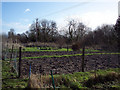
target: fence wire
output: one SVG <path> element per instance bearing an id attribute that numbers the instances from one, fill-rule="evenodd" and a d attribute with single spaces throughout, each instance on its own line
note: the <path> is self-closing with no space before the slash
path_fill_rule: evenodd
<path id="1" fill-rule="evenodd" d="M 18 64 L 17 55 L 18 53 L 16 49 L 15 50 L 13 53 L 11 53 L 9 49 L 8 50 L 7 46 L 4 52 L 4 60 L 6 61 L 10 61 L 11 64 L 15 71 L 16 71 L 16 72 L 18 76 Z M 12 59 L 10 56 L 12 55 Z M 9 59 L 11 58 L 11 60 Z"/>

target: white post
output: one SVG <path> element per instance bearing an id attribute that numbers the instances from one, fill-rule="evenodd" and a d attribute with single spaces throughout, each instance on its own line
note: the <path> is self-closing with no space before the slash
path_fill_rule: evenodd
<path id="1" fill-rule="evenodd" d="M 118 3 L 118 18 L 120 15 L 120 0 Z"/>

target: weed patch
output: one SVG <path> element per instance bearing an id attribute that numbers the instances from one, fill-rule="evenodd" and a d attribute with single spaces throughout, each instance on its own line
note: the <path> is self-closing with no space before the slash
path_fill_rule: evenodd
<path id="1" fill-rule="evenodd" d="M 102 70 L 98 70 L 97 73 L 99 73 L 96 78 L 92 76 L 94 76 L 94 72 L 93 74 L 92 71 L 88 72 L 76 72 L 72 74 L 68 74 L 56 75 L 52 75 L 54 76 L 55 86 L 55 87 L 60 88 L 65 88 L 69 89 L 68 88 L 72 90 L 85 89 L 92 89 L 93 87 L 101 89 L 103 89 L 107 88 L 108 85 L 110 89 L 111 88 L 119 88 L 119 84 L 118 83 L 120 82 L 119 79 L 120 81 L 119 76 L 120 74 L 118 73 L 119 71 L 117 70 L 120 70 L 119 68 L 113 68 L 115 69 Z M 36 88 L 35 86 L 39 87 L 40 88 L 52 88 L 52 80 L 50 75 L 44 76 L 46 75 L 42 76 L 37 75 L 39 76 L 37 76 L 35 75 L 31 77 L 31 81 L 29 82 L 29 88 Z M 111 85 L 110 87 L 110 83 L 113 83 L 115 84 L 111 84 Z M 30 86 L 30 82 L 32 85 L 33 86 Z M 34 82 L 33 82 L 34 80 L 36 81 Z M 37 82 L 39 83 L 35 83 L 35 82 Z M 104 86 L 107 85 L 106 87 Z M 34 85 L 32 84 L 36 84 Z"/>
<path id="2" fill-rule="evenodd" d="M 120 81 L 120 77 L 119 79 L 120 75 L 120 74 L 119 74 L 115 72 L 109 72 L 109 73 L 101 75 L 101 74 L 96 76 L 95 78 L 95 76 L 91 77 L 86 81 L 84 83 L 85 86 L 91 88 L 91 87 L 95 87 L 95 85 L 100 84 L 98 85 L 103 84 L 107 84 L 109 81 L 109 83 L 113 81 Z M 109 87 L 111 87 L 110 85 Z"/>

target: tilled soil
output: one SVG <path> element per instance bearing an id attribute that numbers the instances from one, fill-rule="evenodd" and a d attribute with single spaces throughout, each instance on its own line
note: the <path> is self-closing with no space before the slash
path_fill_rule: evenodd
<path id="1" fill-rule="evenodd" d="M 71 51 L 67 52 L 65 51 L 51 51 L 53 52 L 46 51 L 43 51 L 39 52 L 24 52 L 22 53 L 22 57 L 32 57 L 36 56 L 49 55 L 68 55 L 82 53 L 79 51 L 73 51 L 75 52 Z"/>
<path id="2" fill-rule="evenodd" d="M 82 56 L 73 56 L 71 57 L 60 57 L 54 58 L 56 57 L 48 58 L 32 59 L 26 60 L 22 60 L 21 72 L 22 76 L 28 76 L 29 74 L 29 67 L 31 63 L 31 69 L 32 73 L 37 74 L 50 74 L 50 70 L 53 70 L 53 74 L 61 74 L 65 73 L 64 74 L 68 73 L 81 72 L 81 66 Z M 85 56 L 85 71 L 101 69 L 113 68 L 117 68 L 119 67 L 120 69 L 120 54 L 119 56 L 117 55 L 88 55 L 90 56 Z"/>
<path id="3" fill-rule="evenodd" d="M 32 52 L 28 51 L 24 52 L 21 53 L 22 57 L 37 57 L 45 55 L 70 55 L 79 54 L 83 52 L 81 51 L 67 51 L 69 52 L 65 51 L 51 51 L 53 52 L 49 51 L 38 51 L 40 52 L 36 51 Z M 13 53 L 12 57 L 14 58 L 15 57 L 19 58 L 19 52 L 17 52 L 17 56 L 16 57 L 16 53 Z M 11 57 L 11 53 L 8 53 L 6 57 L 9 59 Z M 87 53 L 101 53 L 99 52 L 84 52 Z"/>
<path id="4" fill-rule="evenodd" d="M 65 51 L 51 51 L 53 52 L 47 51 L 43 51 L 39 52 L 22 52 L 22 57 L 32 57 L 36 56 L 49 55 L 68 55 L 79 54 L 83 52 L 81 51 L 67 51 L 69 52 Z M 87 53 L 101 53 L 99 52 L 84 52 Z"/>

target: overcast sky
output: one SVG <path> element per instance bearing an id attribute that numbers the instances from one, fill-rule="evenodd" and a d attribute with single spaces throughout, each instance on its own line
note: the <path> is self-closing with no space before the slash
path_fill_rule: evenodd
<path id="1" fill-rule="evenodd" d="M 65 26 L 67 22 L 67 20 L 72 18 L 78 20 L 82 22 L 94 30 L 97 26 L 99 26 L 103 24 L 115 24 L 118 17 L 118 1 L 120 0 L 106 0 L 106 3 L 105 1 L 97 0 L 86 0 L 79 2 L 48 2 L 48 0 L 45 2 L 13 2 L 15 1 L 7 2 L 9 0 L 5 0 L 7 1 L 6 2 L 2 2 L 2 31 L 6 33 L 11 29 L 9 28 L 14 28 L 16 33 L 22 33 L 27 31 L 28 29 L 29 31 L 29 27 L 37 17 L 39 20 L 44 19 L 52 20 L 57 22 L 58 27 L 61 28 Z M 96 2 L 93 2 L 94 1 Z"/>

